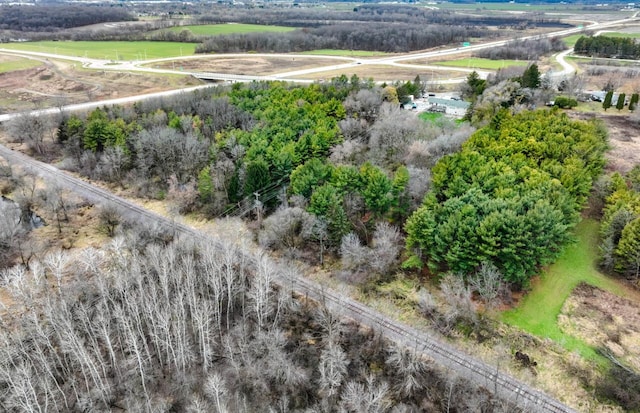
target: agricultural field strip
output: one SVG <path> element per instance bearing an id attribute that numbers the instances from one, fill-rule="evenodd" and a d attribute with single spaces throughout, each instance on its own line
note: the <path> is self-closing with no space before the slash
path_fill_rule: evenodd
<path id="1" fill-rule="evenodd" d="M 281 268 L 277 275 L 279 285 L 303 296 L 324 304 L 339 314 L 349 317 L 365 325 L 377 329 L 388 338 L 398 343 L 415 349 L 444 367 L 449 368 L 462 376 L 489 388 L 493 386 L 500 396 L 517 404 L 527 411 L 545 411 L 555 413 L 573 413 L 573 410 L 552 398 L 481 361 L 477 360 L 428 334 L 396 321 L 350 298 L 293 273 L 285 268 Z M 54 182 L 93 202 L 100 204 L 108 203 L 116 207 L 126 216 L 160 223 L 187 237 L 220 245 L 223 240 L 206 234 L 183 224 L 173 221 L 77 178 L 71 176 L 52 166 L 35 160 L 27 156 L 0 145 L 0 156 L 4 157 L 10 164 L 19 165 L 47 180 Z"/>

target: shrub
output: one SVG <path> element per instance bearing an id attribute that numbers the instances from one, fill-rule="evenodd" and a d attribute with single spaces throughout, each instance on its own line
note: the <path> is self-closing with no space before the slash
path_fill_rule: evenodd
<path id="1" fill-rule="evenodd" d="M 555 98 L 554 102 L 554 106 L 556 106 L 563 109 L 568 109 L 576 107 L 578 103 L 576 99 L 571 98 L 564 96 L 559 96 Z"/>

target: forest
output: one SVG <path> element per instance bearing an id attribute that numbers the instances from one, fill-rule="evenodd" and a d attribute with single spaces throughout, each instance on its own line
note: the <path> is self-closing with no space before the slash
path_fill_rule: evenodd
<path id="1" fill-rule="evenodd" d="M 626 59 L 636 59 L 640 58 L 640 44 L 634 38 L 620 37 L 609 37 L 605 35 L 599 36 L 581 36 L 577 41 L 574 47 L 575 53 L 587 56 Z"/>
<path id="2" fill-rule="evenodd" d="M 243 411 L 372 412 L 425 410 L 459 412 L 484 406 L 483 411 L 500 412 L 515 411 L 513 406 L 495 399 L 485 389 L 477 389 L 461 378 L 449 377 L 413 350 L 395 347 L 375 332 L 338 318 L 321 307 L 273 287 L 272 280 L 281 269 L 263 255 L 249 256 L 232 246 L 194 244 L 185 239 L 160 244 L 142 235 L 146 232 L 129 226 L 102 249 L 87 248 L 74 255 L 62 251 L 52 252 L 30 265 L 30 270 L 18 266 L 2 272 L 3 281 L 13 299 L 21 304 L 2 316 L 0 355 L 0 405 L 5 412 L 78 412 L 92 410 L 223 412 Z M 19 325 L 20 334 L 9 333 Z"/>
<path id="3" fill-rule="evenodd" d="M 464 145 L 460 152 L 441 159 L 432 171 L 432 189 L 421 208 L 407 220 L 407 247 L 418 250 L 413 259 L 420 266 L 420 256 L 424 256 L 427 265 L 433 270 L 447 269 L 462 274 L 472 273 L 484 261 L 490 262 L 502 272 L 506 280 L 516 285 L 524 285 L 540 266 L 552 262 L 570 238 L 570 229 L 575 225 L 595 179 L 599 176 L 604 165 L 603 153 L 606 148 L 606 133 L 596 125 L 572 121 L 565 115 L 554 112 L 539 111 L 521 113 L 514 116 L 501 112 L 493 119 L 491 124 L 476 132 Z"/>
<path id="4" fill-rule="evenodd" d="M 120 7 L 93 5 L 83 5 L 55 4 L 45 5 L 41 4 L 33 7 L 5 5 L 0 6 L 0 30 L 11 30 L 25 32 L 48 32 L 106 22 L 129 21 L 136 20 L 129 12 Z"/>

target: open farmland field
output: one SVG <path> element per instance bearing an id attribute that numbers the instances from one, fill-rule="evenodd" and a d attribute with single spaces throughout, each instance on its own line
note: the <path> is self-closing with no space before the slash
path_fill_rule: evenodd
<path id="1" fill-rule="evenodd" d="M 244 24 L 232 23 L 228 23 L 226 24 L 194 25 L 176 26 L 165 30 L 169 30 L 175 32 L 179 32 L 186 30 L 195 35 L 210 36 L 229 34 L 235 34 L 254 33 L 258 32 L 262 33 L 267 32 L 287 32 L 295 30 L 297 28 L 290 27 L 267 25 Z"/>
<path id="2" fill-rule="evenodd" d="M 464 58 L 460 59 L 436 62 L 431 64 L 442 66 L 447 66 L 469 68 L 474 69 L 472 68 L 482 69 L 495 70 L 511 66 L 527 66 L 529 62 L 520 60 L 493 60 L 481 58 Z"/>
<path id="3" fill-rule="evenodd" d="M 110 60 L 142 60 L 158 58 L 186 56 L 194 54 L 196 43 L 155 42 L 137 41 L 130 42 L 122 41 L 43 41 L 39 42 L 30 42 L 2 44 L 2 48 L 8 49 L 47 53 L 52 53 L 71 56 L 82 56 L 90 58 Z"/>
<path id="4" fill-rule="evenodd" d="M 34 68 L 42 65 L 43 63 L 37 60 L 30 59 L 17 57 L 16 56 L 0 55 L 0 73 L 3 73 L 28 69 Z"/>
<path id="5" fill-rule="evenodd" d="M 188 71 L 222 73 L 253 75 L 268 75 L 293 70 L 307 69 L 320 66 L 337 64 L 345 62 L 342 60 L 316 57 L 302 58 L 304 57 L 262 56 L 227 56 L 221 55 L 219 56 L 204 57 L 200 59 L 190 59 L 171 61 L 166 61 L 154 63 L 153 67 L 168 69 L 179 69 Z"/>

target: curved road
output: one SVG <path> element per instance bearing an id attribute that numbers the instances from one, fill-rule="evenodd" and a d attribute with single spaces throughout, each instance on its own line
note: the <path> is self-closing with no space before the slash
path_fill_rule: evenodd
<path id="1" fill-rule="evenodd" d="M 495 367 L 478 360 L 426 332 L 421 331 L 392 319 L 350 298 L 307 279 L 293 269 L 277 264 L 277 283 L 284 288 L 289 288 L 294 292 L 322 303 L 338 314 L 348 317 L 377 330 L 391 340 L 420 352 L 440 365 L 477 384 L 497 392 L 500 397 L 517 405 L 526 412 L 574 413 L 574 410 L 526 384 L 500 371 Z M 28 170 L 97 204 L 110 204 L 122 211 L 123 215 L 138 221 L 154 221 L 174 230 L 184 236 L 219 245 L 225 241 L 159 215 L 82 180 L 71 176 L 50 165 L 35 160 L 25 155 L 0 145 L 0 156 L 4 158 L 11 164 L 20 165 Z M 252 259 L 256 255 L 247 253 L 247 258 Z"/>

